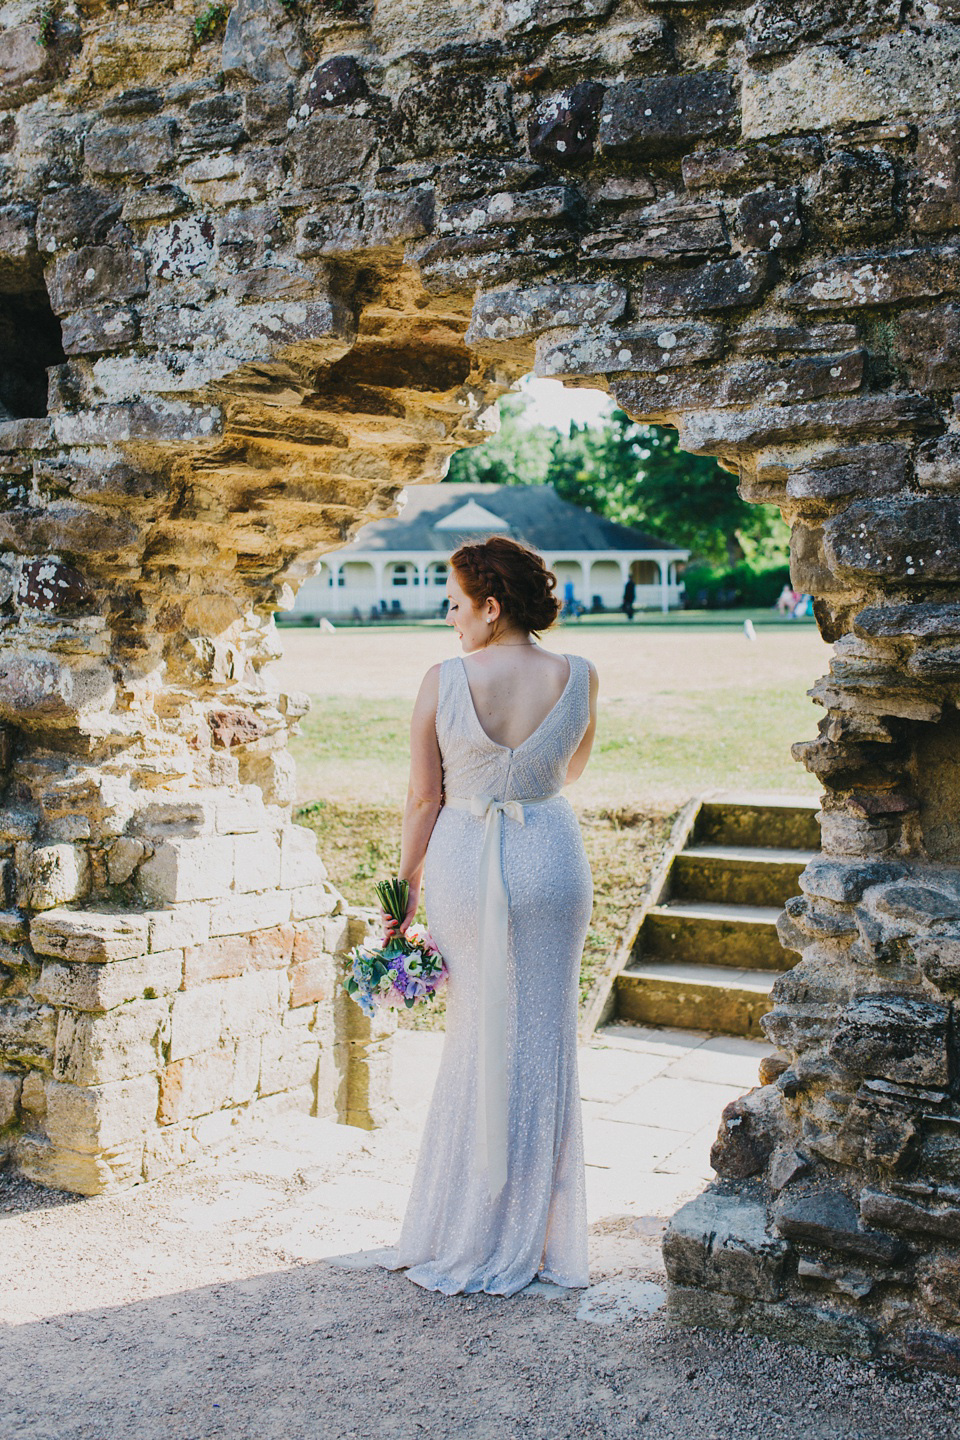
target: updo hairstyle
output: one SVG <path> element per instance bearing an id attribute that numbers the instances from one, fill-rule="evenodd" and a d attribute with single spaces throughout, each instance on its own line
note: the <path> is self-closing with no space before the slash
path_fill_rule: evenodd
<path id="1" fill-rule="evenodd" d="M 536 634 L 550 627 L 557 618 L 561 606 L 555 597 L 556 577 L 545 565 L 541 556 L 531 548 L 504 536 L 495 535 L 482 542 L 462 545 L 451 557 L 450 563 L 464 592 L 478 607 L 489 597 L 497 599 L 506 622 L 526 632 Z"/>

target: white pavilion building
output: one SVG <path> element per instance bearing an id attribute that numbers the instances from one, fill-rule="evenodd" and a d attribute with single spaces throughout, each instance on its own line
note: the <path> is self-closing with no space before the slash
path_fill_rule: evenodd
<path id="1" fill-rule="evenodd" d="M 443 613 L 449 557 L 461 543 L 504 533 L 535 547 L 558 578 L 558 595 L 562 600 L 569 581 L 576 599 L 587 609 L 619 609 L 628 575 L 635 581 L 637 609 L 669 610 L 682 602 L 679 572 L 691 553 L 562 500 L 551 486 L 440 483 L 409 488 L 401 516 L 364 525 L 349 544 L 326 555 L 317 573 L 301 584 L 292 613 L 334 618 L 350 614 L 365 620 L 373 614 L 424 616 Z"/>

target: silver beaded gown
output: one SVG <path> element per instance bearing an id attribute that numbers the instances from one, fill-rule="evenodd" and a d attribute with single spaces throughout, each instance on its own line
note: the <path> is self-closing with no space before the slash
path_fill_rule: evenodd
<path id="1" fill-rule="evenodd" d="M 441 667 L 436 725 L 443 766 L 445 800 L 428 845 L 424 881 L 428 926 L 450 969 L 445 1043 L 399 1244 L 387 1262 L 419 1285 L 448 1294 L 480 1291 L 511 1296 L 537 1277 L 568 1287 L 588 1283 L 584 1164 L 576 1044 L 579 966 L 592 906 L 592 881 L 578 823 L 561 791 L 568 764 L 589 723 L 589 666 L 581 657 L 567 656 L 571 672 L 559 701 L 529 738 L 512 750 L 491 740 L 480 725 L 461 658 L 448 659 Z M 461 806 L 477 796 L 502 801 L 533 801 L 518 818 L 502 817 L 499 849 L 507 900 L 506 998 L 502 1045 L 506 1079 L 506 1181 L 493 1199 L 482 1145 L 484 1064 L 479 1039 L 484 957 L 479 951 L 480 865 L 485 821 Z"/>

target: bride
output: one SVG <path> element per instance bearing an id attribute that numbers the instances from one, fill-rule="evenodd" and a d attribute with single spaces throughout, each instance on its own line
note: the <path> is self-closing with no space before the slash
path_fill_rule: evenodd
<path id="1" fill-rule="evenodd" d="M 592 881 L 577 821 L 560 789 L 583 772 L 594 742 L 598 682 L 594 667 L 582 657 L 550 654 L 535 639 L 557 617 L 556 580 L 537 553 L 503 536 L 459 548 L 450 560 L 447 621 L 457 632 L 464 654 L 433 667 L 423 681 L 412 716 L 410 782 L 403 824 L 399 875 L 410 883 L 410 903 L 401 929 L 412 921 L 424 881 L 430 930 L 449 967 L 446 1039 L 401 1237 L 389 1264 L 423 1287 L 444 1292 L 516 1293 L 536 1277 L 569 1287 L 588 1283 L 584 1170 L 576 1050 L 579 965 L 592 905 Z"/>

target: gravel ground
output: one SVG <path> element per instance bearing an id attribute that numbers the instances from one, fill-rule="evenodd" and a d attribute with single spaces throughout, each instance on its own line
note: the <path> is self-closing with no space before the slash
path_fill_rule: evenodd
<path id="1" fill-rule="evenodd" d="M 690 1146 L 689 1169 L 643 1169 L 636 1157 L 651 1132 L 640 1126 L 591 1172 L 591 1287 L 584 1293 L 537 1286 L 512 1299 L 437 1296 L 375 1266 L 376 1249 L 393 1240 L 405 1200 L 435 1058 L 436 1036 L 404 1036 L 397 1121 L 373 1134 L 299 1116 L 279 1116 L 253 1131 L 226 1137 L 219 1153 L 163 1179 L 111 1196 L 83 1200 L 46 1192 L 7 1177 L 0 1192 L 0 1440 L 347 1440 L 448 1440 L 562 1440 L 566 1437 L 668 1440 L 960 1440 L 960 1383 L 933 1374 L 904 1376 L 843 1358 L 828 1358 L 761 1340 L 676 1328 L 664 1322 L 660 1241 L 666 1216 L 702 1184 L 704 1132 Z M 692 1090 L 686 1071 L 702 1075 L 694 1106 L 721 1108 L 729 1086 L 715 1083 L 736 1060 L 708 1042 L 676 1063 L 678 1094 Z M 608 1104 L 636 1058 L 617 1046 L 585 1054 L 586 1090 L 601 1083 Z M 596 1097 L 585 1104 L 589 1147 L 604 1135 Z"/>

